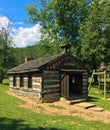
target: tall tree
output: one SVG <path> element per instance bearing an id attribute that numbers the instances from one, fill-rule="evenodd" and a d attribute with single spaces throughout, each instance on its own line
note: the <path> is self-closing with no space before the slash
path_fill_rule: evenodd
<path id="1" fill-rule="evenodd" d="M 93 0 L 91 7 L 88 10 L 88 16 L 83 22 L 80 27 L 80 31 L 79 32 L 80 36 L 80 40 L 79 45 L 77 49 L 77 55 L 80 55 L 78 56 L 83 58 L 82 59 L 87 65 L 88 63 L 89 68 L 93 69 L 97 69 L 97 67 L 100 63 L 102 61 L 110 61 L 108 57 L 110 52 L 109 46 L 110 38 L 109 36 L 110 32 L 110 1 L 108 0 Z"/>
<path id="2" fill-rule="evenodd" d="M 82 58 L 82 60 L 91 70 L 95 69 L 96 70 L 100 63 L 101 62 L 110 62 L 109 56 L 110 54 L 109 43 L 110 45 L 110 36 L 109 38 L 110 30 L 110 1 L 108 0 L 93 0 L 91 6 L 88 10 L 88 15 L 86 19 L 83 22 L 80 27 L 79 33 L 80 37 L 80 41 L 79 44 L 76 49 L 77 55 Z M 94 77 L 94 81 L 97 81 L 97 77 Z"/>
<path id="3" fill-rule="evenodd" d="M 14 61 L 13 56 L 12 47 L 11 49 L 12 43 L 12 41 L 10 35 L 10 31 L 11 27 L 10 23 L 5 27 L 0 27 L 0 83 L 2 83 L 2 81 L 6 74 L 8 68 L 10 68 L 14 62 L 12 61 Z"/>
<path id="4" fill-rule="evenodd" d="M 37 4 L 30 4 L 26 9 L 27 12 L 29 17 L 29 22 L 34 23 L 39 23 L 41 26 L 42 35 L 41 42 L 44 46 L 45 44 L 47 48 L 52 48 L 48 50 L 52 51 L 50 53 L 54 52 L 53 49 L 54 49 L 58 50 L 58 46 L 62 43 L 69 43 L 75 46 L 77 43 L 79 35 L 78 34 L 79 27 L 82 22 L 85 18 L 86 16 L 86 12 L 87 8 L 90 4 L 90 0 L 39 0 L 41 4 L 40 10 L 37 5 L 38 0 L 36 3 Z"/>

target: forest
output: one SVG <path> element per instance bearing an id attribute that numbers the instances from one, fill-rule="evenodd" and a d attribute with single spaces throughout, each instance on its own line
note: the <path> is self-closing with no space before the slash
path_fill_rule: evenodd
<path id="1" fill-rule="evenodd" d="M 67 0 L 69 1 L 61 0 L 37 0 L 39 1 L 34 1 L 34 3 L 30 3 L 28 7 L 24 10 L 26 10 L 28 19 L 24 21 L 28 22 L 26 23 L 36 24 L 40 24 L 41 28 L 41 40 L 34 45 L 32 46 L 28 46 L 24 48 L 19 48 L 13 47 L 13 40 L 11 36 L 11 26 L 10 22 L 6 28 L 4 28 L 0 27 L 0 83 L 2 83 L 2 81 L 6 76 L 7 78 L 7 70 L 15 66 L 24 62 L 25 57 L 29 56 L 30 57 L 38 58 L 42 57 L 46 57 L 54 55 L 61 53 L 62 50 L 61 50 L 60 46 L 68 42 L 71 46 L 71 53 L 83 63 L 87 66 L 89 70 L 97 69 L 97 67 L 102 61 L 106 63 L 110 63 L 110 46 L 109 48 L 110 40 L 110 1 L 108 0 Z M 40 9 L 38 5 L 38 4 L 40 3 Z"/>

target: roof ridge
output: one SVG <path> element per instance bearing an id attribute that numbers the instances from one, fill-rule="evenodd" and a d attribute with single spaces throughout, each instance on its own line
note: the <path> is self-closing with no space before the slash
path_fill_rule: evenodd
<path id="1" fill-rule="evenodd" d="M 65 54 L 57 54 L 59 55 L 55 55 L 48 57 L 39 58 L 33 59 L 28 61 L 18 65 L 19 66 L 16 66 L 13 68 L 9 70 L 8 69 L 8 74 L 17 72 L 18 71 L 24 71 L 32 69 L 36 69 L 36 70 L 40 67 L 47 64 L 48 63 L 59 57 L 63 56 Z"/>

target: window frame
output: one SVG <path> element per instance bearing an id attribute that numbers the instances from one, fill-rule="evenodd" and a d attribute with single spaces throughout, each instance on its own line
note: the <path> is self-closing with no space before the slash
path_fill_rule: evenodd
<path id="1" fill-rule="evenodd" d="M 32 88 L 32 76 L 30 75 L 28 75 L 28 88 Z"/>

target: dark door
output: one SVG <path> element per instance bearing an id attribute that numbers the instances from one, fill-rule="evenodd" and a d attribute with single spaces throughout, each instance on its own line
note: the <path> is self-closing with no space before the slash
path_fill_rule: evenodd
<path id="1" fill-rule="evenodd" d="M 75 74 L 74 77 L 74 93 L 77 94 L 82 94 L 83 83 L 82 78 L 82 74 Z"/>
<path id="2" fill-rule="evenodd" d="M 72 75 L 69 75 L 69 94 L 70 96 L 73 95 L 74 91 L 75 82 L 75 78 L 74 75 L 70 74 Z"/>
<path id="3" fill-rule="evenodd" d="M 69 75 L 65 75 L 63 78 L 62 80 L 61 78 L 61 96 L 64 97 L 69 97 Z"/>

